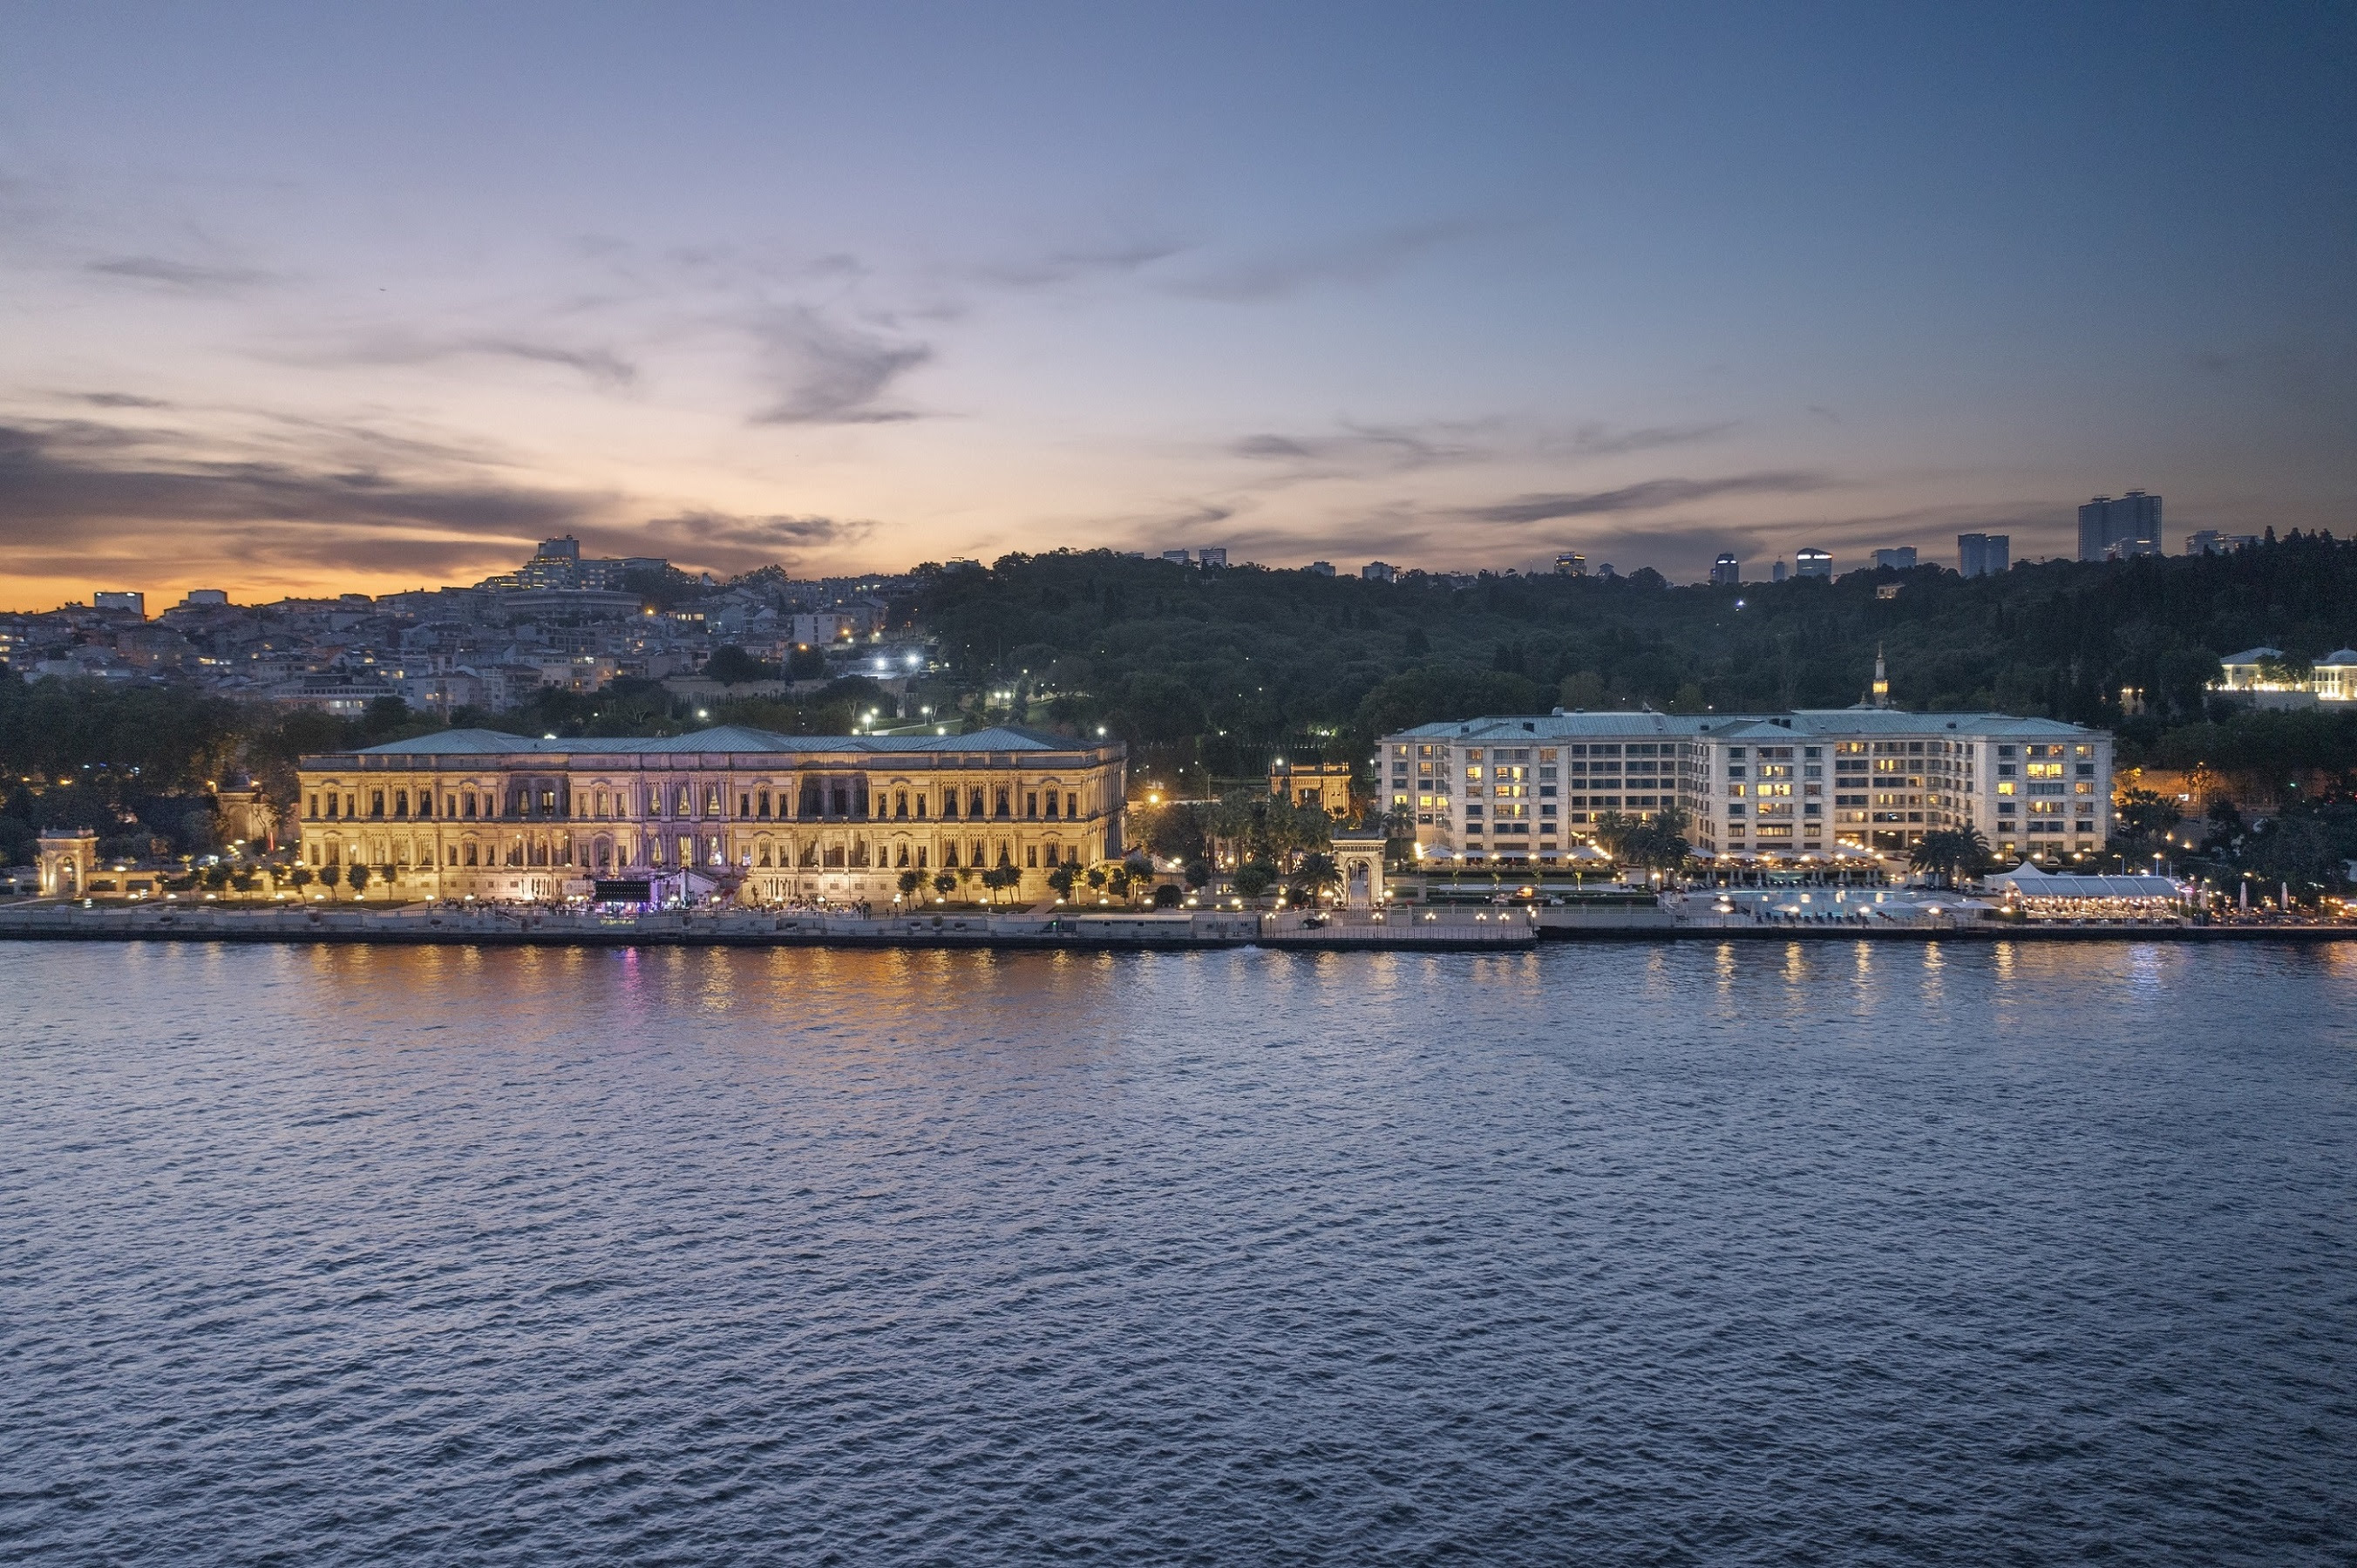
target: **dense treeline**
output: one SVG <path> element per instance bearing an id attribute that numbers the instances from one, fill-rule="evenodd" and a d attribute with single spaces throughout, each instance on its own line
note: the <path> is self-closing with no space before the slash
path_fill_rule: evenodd
<path id="1" fill-rule="evenodd" d="M 1030 682 L 1063 723 L 1109 725 L 1157 764 L 1224 777 L 1255 773 L 1274 748 L 1318 744 L 1333 757 L 1356 760 L 1384 729 L 1479 711 L 1651 706 L 1691 713 L 1839 706 L 1861 700 L 1879 646 L 1887 649 L 1894 702 L 1921 710 L 1992 709 L 2117 728 L 2132 754 L 2199 752 L 2212 767 L 2243 767 L 2233 749 L 2249 740 L 2256 765 L 2296 751 L 2310 766 L 2344 770 L 2357 761 L 2357 733 L 2314 714 L 2267 715 L 2266 725 L 2235 720 L 2206 693 L 2222 655 L 2266 642 L 2309 660 L 2357 641 L 2357 545 L 2298 533 L 2233 555 L 2024 566 L 1997 577 L 1968 580 L 1932 567 L 1735 588 L 1674 587 L 1647 571 L 1618 581 L 1537 576 L 1378 583 L 1243 567 L 1209 573 L 1097 552 L 1022 556 L 936 576 L 920 609 L 967 683 Z"/>

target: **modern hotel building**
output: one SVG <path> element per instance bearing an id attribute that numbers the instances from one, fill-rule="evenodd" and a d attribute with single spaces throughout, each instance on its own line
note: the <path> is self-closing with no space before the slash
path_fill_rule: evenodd
<path id="1" fill-rule="evenodd" d="M 1601 811 L 1644 818 L 1674 806 L 1688 816 L 1687 838 L 1702 853 L 1830 854 L 1838 848 L 1901 854 L 1928 832 L 1972 826 L 2003 854 L 2099 849 L 2112 832 L 2112 738 L 2108 733 L 2050 720 L 1983 714 L 1918 714 L 1864 707 L 1751 716 L 1563 712 L 1428 725 L 1383 737 L 1375 761 L 1382 795 L 1392 812 L 1413 814 L 1419 854 L 1426 858 L 1536 861 L 1560 857 L 1586 839 Z"/>
<path id="2" fill-rule="evenodd" d="M 746 901 L 891 899 L 900 873 L 1017 868 L 1019 897 L 1046 897 L 1048 875 L 1059 865 L 1083 865 L 1121 854 L 1125 749 L 1005 726 L 961 736 L 790 736 L 733 725 L 661 739 L 533 738 L 479 729 L 452 730 L 349 753 L 305 757 L 299 764 L 301 856 L 312 867 L 358 864 L 392 870 L 415 890 L 437 897 L 551 899 L 589 892 L 595 881 L 734 887 Z"/>

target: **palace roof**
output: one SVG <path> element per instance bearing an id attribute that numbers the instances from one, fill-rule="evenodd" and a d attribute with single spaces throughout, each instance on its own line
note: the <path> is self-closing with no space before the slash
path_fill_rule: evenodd
<path id="1" fill-rule="evenodd" d="M 356 754 L 362 757 L 565 755 L 873 753 L 877 754 L 1071 751 L 1091 749 L 1098 744 L 1006 725 L 963 735 L 791 736 L 741 725 L 726 725 L 667 737 L 533 737 L 479 728 L 452 729 L 365 748 Z"/>

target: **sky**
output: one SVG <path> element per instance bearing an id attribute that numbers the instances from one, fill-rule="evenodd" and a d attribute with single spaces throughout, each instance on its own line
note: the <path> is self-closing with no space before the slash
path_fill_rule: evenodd
<path id="1" fill-rule="evenodd" d="M 513 566 L 546 534 L 726 575 L 776 562 L 804 576 L 1064 547 L 1224 548 L 1239 562 L 1544 570 L 1560 550 L 1693 582 L 1727 549 L 1755 575 L 1809 545 L 1849 566 L 1885 544 L 1952 564 L 1959 531 L 2010 532 L 2017 559 L 2070 552 L 2077 503 L 2136 487 L 2164 495 L 2170 550 L 2192 529 L 2357 528 L 2357 18 L 2349 5 L 129 5 L 0 4 L 0 607 L 43 609 L 102 588 L 228 588 L 237 600 L 463 583 Z"/>

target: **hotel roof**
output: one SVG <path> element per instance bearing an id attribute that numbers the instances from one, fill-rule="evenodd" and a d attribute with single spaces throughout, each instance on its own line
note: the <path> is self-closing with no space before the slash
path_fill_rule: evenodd
<path id="1" fill-rule="evenodd" d="M 1981 713 L 1930 714 L 1860 707 L 1825 710 L 1803 710 L 1782 714 L 1669 714 L 1650 711 L 1489 716 L 1425 725 L 1385 737 L 1509 742 L 1527 737 L 1547 740 L 1609 739 L 1650 734 L 1666 737 L 1727 739 L 1767 739 L 1795 735 L 1858 735 L 1932 736 L 1954 729 L 2025 737 L 2082 736 L 2096 733 L 2062 721 Z"/>
<path id="2" fill-rule="evenodd" d="M 963 735 L 791 736 L 746 725 L 730 725 L 662 737 L 533 737 L 479 728 L 452 729 L 365 748 L 356 754 L 363 757 L 559 755 L 869 753 L 878 754 L 1070 751 L 1090 749 L 1100 744 L 1014 726 L 997 726 Z"/>

